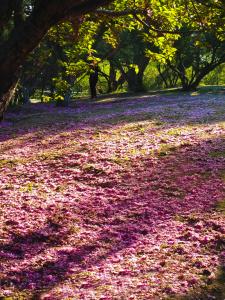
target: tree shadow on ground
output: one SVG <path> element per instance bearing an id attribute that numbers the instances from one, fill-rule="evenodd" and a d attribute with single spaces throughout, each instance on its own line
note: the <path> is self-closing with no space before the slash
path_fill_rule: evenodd
<path id="1" fill-rule="evenodd" d="M 3 142 L 16 136 L 19 137 L 31 133 L 36 133 L 44 131 L 43 137 L 47 137 L 64 131 L 69 127 L 74 127 L 74 130 L 82 124 L 83 129 L 93 127 L 107 128 L 108 125 L 113 126 L 119 124 L 127 124 L 142 121 L 150 121 L 159 124 L 163 124 L 168 127 L 173 127 L 179 125 L 197 125 L 207 123 L 223 122 L 225 119 L 224 104 L 224 100 L 221 96 L 205 95 L 192 96 L 188 95 L 171 95 L 167 96 L 155 95 L 150 96 L 145 96 L 117 99 L 113 98 L 107 102 L 90 102 L 86 103 L 83 101 L 77 103 L 68 108 L 56 108 L 52 105 L 44 104 L 30 104 L 18 113 L 9 114 L 6 118 L 6 122 L 11 122 L 10 126 L 0 128 L 0 141 Z"/>
<path id="2" fill-rule="evenodd" d="M 211 152 L 225 148 L 224 140 L 219 138 L 204 141 L 194 145 L 185 145 L 162 157 L 157 160 L 144 156 L 135 161 L 131 161 L 130 167 L 118 174 L 109 174 L 97 173 L 92 169 L 85 170 L 85 179 L 91 187 L 95 185 L 97 190 L 91 190 L 90 194 L 79 202 L 71 202 L 67 203 L 66 209 L 74 214 L 73 222 L 79 219 L 79 224 L 89 236 L 83 239 L 75 233 L 71 232 L 67 225 L 71 221 L 66 217 L 65 210 L 57 212 L 65 215 L 63 223 L 53 221 L 49 219 L 45 227 L 24 235 L 16 235 L 12 233 L 11 242 L 0 245 L 0 252 L 3 256 L 3 262 L 8 266 L 8 270 L 2 269 L 1 285 L 6 288 L 14 287 L 16 291 L 27 291 L 31 299 L 39 299 L 44 291 L 52 289 L 68 279 L 73 272 L 84 271 L 93 266 L 100 265 L 104 268 L 105 261 L 125 249 L 135 248 L 143 240 L 160 244 L 168 242 L 167 229 L 170 235 L 176 234 L 183 245 L 172 249 L 176 255 L 182 255 L 188 259 L 188 255 L 183 248 L 186 243 L 193 244 L 191 231 L 198 235 L 199 249 L 219 256 L 224 246 L 218 247 L 223 229 L 221 225 L 207 219 L 215 206 L 217 200 L 224 195 L 220 173 L 224 168 L 224 157 L 210 156 Z M 49 250 L 53 251 L 51 259 L 41 259 L 33 264 L 32 258 Z M 206 242 L 204 238 L 210 229 L 212 233 L 212 239 Z M 174 222 L 181 227 L 181 231 L 173 232 L 176 228 Z M 21 266 L 16 270 L 11 270 L 14 263 Z M 22 266 L 26 259 L 30 259 L 30 265 Z M 55 174 L 49 167 L 50 177 L 54 178 Z M 65 165 L 68 157 L 64 157 L 61 163 Z M 193 222 L 193 213 L 197 216 Z M 124 273 L 117 274 L 123 278 Z M 117 183 L 116 190 L 112 187 Z M 207 271 L 203 266 L 202 272 Z M 168 252 L 172 251 L 168 245 Z M 165 286 L 162 290 L 166 294 Z M 203 230 L 207 226 L 207 232 Z M 144 268 L 142 272 L 148 272 Z M 204 224 L 199 227 L 198 223 Z M 54 172 L 58 170 L 54 167 Z M 85 288 L 85 284 L 80 286 Z"/>

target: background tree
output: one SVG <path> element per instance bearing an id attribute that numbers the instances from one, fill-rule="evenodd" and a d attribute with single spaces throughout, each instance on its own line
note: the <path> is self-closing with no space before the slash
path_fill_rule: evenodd
<path id="1" fill-rule="evenodd" d="M 185 31 L 179 39 L 175 42 L 175 46 L 177 50 L 175 57 L 172 61 L 167 61 L 167 65 L 180 79 L 182 86 L 183 90 L 188 91 L 196 89 L 204 77 L 208 74 L 218 66 L 225 62 L 225 41 L 221 41 L 215 34 L 211 32 L 201 33 L 190 33 L 189 31 Z"/>
<path id="2" fill-rule="evenodd" d="M 146 35 L 146 40 L 152 41 L 156 46 L 155 50 L 148 49 L 149 56 L 158 61 L 160 65 L 159 74 L 166 86 L 177 84 L 177 76 L 184 90 L 195 90 L 206 75 L 224 62 L 225 45 L 224 42 L 224 20 L 225 13 L 221 6 L 222 2 L 218 0 L 218 5 L 211 1 L 204 3 L 200 1 L 180 2 L 176 3 L 177 7 L 171 10 L 168 0 L 163 7 L 164 11 L 161 15 L 162 6 L 146 11 L 142 16 L 135 16 L 140 23 L 148 32 Z M 170 78 L 173 72 L 174 74 L 171 82 Z M 162 15 L 161 20 L 156 16 Z"/>

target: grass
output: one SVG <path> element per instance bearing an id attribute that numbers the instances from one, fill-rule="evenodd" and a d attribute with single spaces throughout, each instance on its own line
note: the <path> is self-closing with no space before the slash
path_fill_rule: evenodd
<path id="1" fill-rule="evenodd" d="M 172 297 L 167 298 L 167 300 L 224 300 L 225 298 L 225 267 L 221 266 L 216 275 L 216 278 L 213 280 L 206 278 L 205 279 L 205 283 L 203 286 L 199 288 L 195 287 L 188 295 Z"/>
<path id="2" fill-rule="evenodd" d="M 9 167 L 13 168 L 14 167 L 19 163 L 19 160 L 17 159 L 0 159 L 0 168 Z"/>
<path id="3" fill-rule="evenodd" d="M 106 174 L 106 172 L 101 168 L 99 168 L 95 166 L 92 164 L 86 164 L 83 166 L 83 170 L 88 173 L 90 173 L 94 175 Z"/>
<path id="4" fill-rule="evenodd" d="M 181 135 L 181 129 L 175 128 L 171 129 L 167 132 L 168 135 L 175 136 L 176 137 Z"/>
<path id="5" fill-rule="evenodd" d="M 220 201 L 219 201 L 216 206 L 216 211 L 223 213 L 225 216 L 225 199 L 224 199 Z"/>
<path id="6" fill-rule="evenodd" d="M 177 147 L 170 145 L 164 145 L 164 144 L 157 150 L 156 155 L 159 157 L 163 157 L 168 155 L 174 152 L 175 150 L 176 152 Z"/>
<path id="7" fill-rule="evenodd" d="M 221 158 L 225 157 L 225 150 L 221 150 L 223 151 L 216 151 L 210 152 L 209 156 L 210 154 L 210 157 L 215 158 Z"/>
<path id="8" fill-rule="evenodd" d="M 220 175 L 221 179 L 225 182 L 225 169 L 223 170 L 221 170 Z"/>

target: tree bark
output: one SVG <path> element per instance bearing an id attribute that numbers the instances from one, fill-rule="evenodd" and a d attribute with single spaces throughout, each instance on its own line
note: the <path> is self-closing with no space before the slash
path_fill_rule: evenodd
<path id="1" fill-rule="evenodd" d="M 43 0 L 39 0 L 37 5 L 34 9 L 29 17 L 25 21 L 21 21 L 12 31 L 7 41 L 0 44 L 0 119 L 2 119 L 5 111 L 13 96 L 16 84 L 19 78 L 20 68 L 24 63 L 27 57 L 38 44 L 52 26 L 72 16 L 78 17 L 95 9 L 100 6 L 109 4 L 112 0 L 85 0 L 87 1 L 79 0 L 67 0 L 63 1 L 59 0 L 51 0 L 47 1 Z"/>
<path id="2" fill-rule="evenodd" d="M 129 91 L 136 92 L 144 92 L 145 90 L 144 84 L 143 82 L 144 72 L 149 62 L 149 58 L 148 60 L 147 58 L 143 60 L 138 67 L 139 67 L 139 70 L 136 74 L 136 72 L 133 68 L 128 70 L 128 71 L 126 74 L 127 78 L 128 86 Z"/>
<path id="3" fill-rule="evenodd" d="M 15 81 L 11 86 L 6 93 L 2 95 L 0 105 L 0 121 L 4 120 L 3 119 L 3 118 L 5 111 L 7 108 L 15 92 L 17 84 L 17 81 Z"/>

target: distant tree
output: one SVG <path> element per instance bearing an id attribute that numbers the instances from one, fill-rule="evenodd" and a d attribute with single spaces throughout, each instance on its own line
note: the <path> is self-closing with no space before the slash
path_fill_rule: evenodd
<path id="1" fill-rule="evenodd" d="M 128 90 L 134 92 L 141 92 L 145 89 L 143 81 L 144 72 L 149 62 L 149 57 L 145 56 L 145 51 L 148 45 L 144 40 L 143 31 L 136 28 L 129 30 L 125 28 L 121 28 L 115 36 L 115 46 L 113 43 L 113 46 L 101 40 L 96 44 L 97 55 L 103 60 L 107 60 L 109 63 L 109 73 L 106 77 L 109 86 L 108 90 L 109 92 L 114 91 L 120 86 L 126 82 L 128 86 Z M 118 77 L 118 73 L 120 74 Z"/>
<path id="2" fill-rule="evenodd" d="M 179 78 L 182 85 L 183 90 L 186 91 L 196 90 L 196 89 L 204 77 L 220 65 L 225 62 L 225 41 L 221 41 L 213 32 L 196 33 L 192 33 L 187 30 L 182 35 L 175 43 L 176 53 L 174 59 L 171 61 L 167 60 L 167 65 Z"/>
<path id="3" fill-rule="evenodd" d="M 118 68 L 128 84 L 128 90 L 134 92 L 142 92 L 146 89 L 143 84 L 143 80 L 144 72 L 149 63 L 149 57 L 146 57 L 145 51 L 148 46 L 146 42 L 144 41 L 143 36 L 143 32 L 136 29 L 129 32 L 125 31 L 121 34 L 121 46 L 114 59 L 116 62 Z"/>
<path id="4" fill-rule="evenodd" d="M 194 1 L 180 1 L 176 2 L 176 9 L 172 10 L 168 2 L 163 5 L 163 13 L 158 14 L 162 10 L 162 6 L 154 10 L 147 10 L 141 15 L 134 16 L 147 31 L 146 39 L 153 42 L 157 48 L 153 49 L 146 49 L 149 55 L 159 63 L 163 72 L 159 70 L 160 75 L 165 84 L 168 85 L 167 73 L 174 73 L 174 80 L 178 77 L 184 90 L 195 90 L 203 78 L 218 66 L 225 61 L 225 33 L 224 29 L 225 23 L 225 12 L 223 0 L 213 1 Z"/>
<path id="5" fill-rule="evenodd" d="M 155 80 L 155 84 L 159 87 L 172 88 L 177 86 L 179 77 L 177 73 L 172 70 L 166 65 L 161 64 L 157 64 L 158 75 Z"/>
<path id="6" fill-rule="evenodd" d="M 202 81 L 204 85 L 225 85 L 225 63 L 219 66 L 207 75 Z"/>

